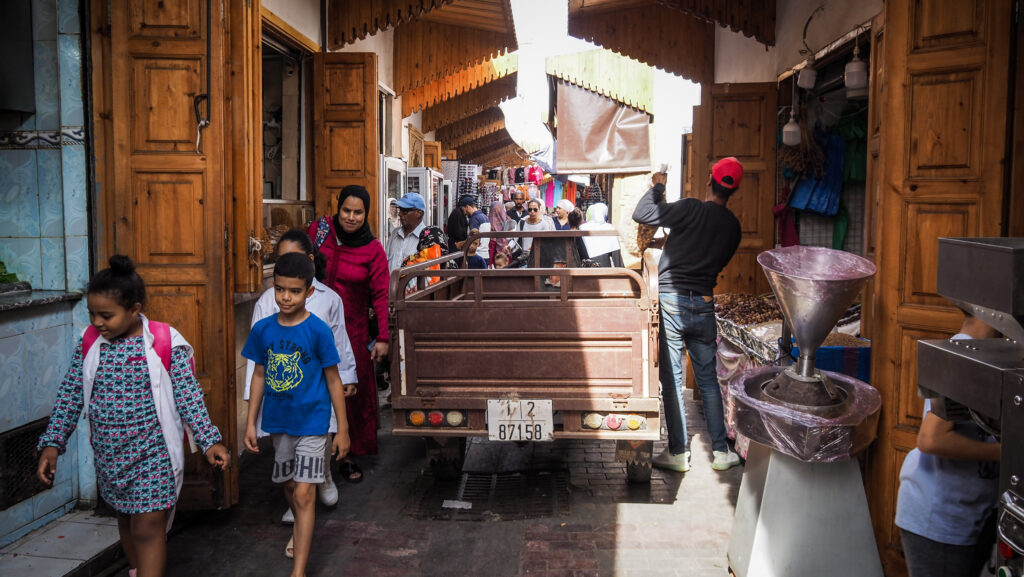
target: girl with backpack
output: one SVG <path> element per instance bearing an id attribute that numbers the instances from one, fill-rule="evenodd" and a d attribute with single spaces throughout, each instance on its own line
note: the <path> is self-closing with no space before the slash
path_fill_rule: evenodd
<path id="1" fill-rule="evenodd" d="M 42 482 L 51 486 L 56 473 L 58 455 L 63 453 L 83 409 L 89 418 L 100 496 L 118 512 L 118 529 L 132 576 L 151 577 L 163 575 L 166 555 L 166 534 L 183 481 L 185 436 L 201 446 L 210 465 L 223 468 L 230 464 L 230 455 L 217 428 L 211 423 L 200 386 L 194 375 L 193 349 L 177 331 L 166 324 L 148 320 L 142 313 L 146 298 L 145 285 L 128 256 L 114 255 L 109 260 L 110 267 L 97 273 L 89 282 L 87 300 L 91 322 L 73 353 L 72 363 L 61 385 L 49 424 L 37 445 L 40 455 L 37 473 Z"/>

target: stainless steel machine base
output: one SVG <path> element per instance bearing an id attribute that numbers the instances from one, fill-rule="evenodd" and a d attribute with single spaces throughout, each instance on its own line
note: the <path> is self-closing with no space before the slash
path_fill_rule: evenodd
<path id="1" fill-rule="evenodd" d="M 737 577 L 883 577 L 883 573 L 870 518 L 859 467 L 855 459 L 824 463 L 803 462 L 757 443 L 751 443 L 739 492 L 728 553 L 729 565 Z"/>

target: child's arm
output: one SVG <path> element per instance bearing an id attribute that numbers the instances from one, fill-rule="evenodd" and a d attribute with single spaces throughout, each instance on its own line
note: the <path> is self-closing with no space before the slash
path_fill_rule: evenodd
<path id="1" fill-rule="evenodd" d="M 38 478 L 47 485 L 52 485 L 56 472 L 57 455 L 64 453 L 67 439 L 75 429 L 84 404 L 83 381 L 83 363 L 81 341 L 74 352 L 71 366 L 68 370 L 58 390 L 57 399 L 46 430 L 39 439 L 37 449 L 40 453 L 37 471 Z"/>
<path id="2" fill-rule="evenodd" d="M 324 367 L 328 390 L 337 421 L 337 432 L 334 437 L 332 448 L 332 453 L 338 461 L 348 454 L 350 447 L 349 429 L 346 412 L 344 389 L 336 367 Z"/>
<path id="3" fill-rule="evenodd" d="M 265 379 L 265 365 L 257 363 L 254 369 L 250 391 L 245 439 L 245 448 L 254 453 L 259 453 L 257 432 L 256 427 L 256 421 L 257 417 L 260 413 L 264 393 Z"/>
<path id="4" fill-rule="evenodd" d="M 204 393 L 193 372 L 192 365 L 192 354 L 189 347 L 177 346 L 172 349 L 172 359 L 170 375 L 174 400 L 177 411 L 183 421 L 192 429 L 195 440 L 202 448 L 209 464 L 222 468 L 230 465 L 230 454 L 222 442 L 222 437 L 217 427 L 213 425 L 204 401 Z"/>

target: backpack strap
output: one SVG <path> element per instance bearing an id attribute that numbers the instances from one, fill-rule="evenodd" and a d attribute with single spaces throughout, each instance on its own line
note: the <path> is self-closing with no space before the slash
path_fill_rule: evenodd
<path id="1" fill-rule="evenodd" d="M 162 362 L 169 375 L 171 370 L 171 340 L 170 327 L 168 324 L 150 320 L 149 327 L 154 337 L 154 348 Z"/>
<path id="2" fill-rule="evenodd" d="M 82 338 L 82 355 L 83 363 L 90 350 L 100 335 L 99 331 L 94 325 L 90 324 L 85 331 Z"/>
<path id="3" fill-rule="evenodd" d="M 327 216 L 324 216 L 319 219 L 315 238 L 313 242 L 315 250 L 319 250 L 322 245 L 326 240 L 330 232 L 330 224 Z"/>

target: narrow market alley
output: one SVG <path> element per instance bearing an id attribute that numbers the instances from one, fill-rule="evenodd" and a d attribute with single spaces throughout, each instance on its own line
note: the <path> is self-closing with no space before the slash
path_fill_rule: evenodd
<path id="1" fill-rule="evenodd" d="M 473 442 L 470 447 L 466 470 L 468 479 L 495 480 L 497 487 L 472 500 L 472 509 L 442 508 L 443 499 L 457 500 L 461 481 L 437 481 L 429 474 L 421 439 L 389 435 L 390 423 L 384 422 L 379 457 L 364 461 L 365 481 L 356 485 L 338 481 L 341 499 L 333 510 L 318 506 L 317 523 L 308 577 L 334 575 L 388 577 L 427 575 L 580 577 L 596 575 L 718 577 L 728 576 L 726 554 L 742 466 L 723 472 L 712 471 L 702 418 L 687 404 L 695 433 L 693 467 L 686 475 L 655 469 L 650 485 L 627 483 L 624 464 L 614 460 L 614 443 L 567 440 L 521 446 Z M 206 575 L 229 576 L 286 575 L 292 564 L 283 553 L 292 529 L 279 522 L 284 505 L 280 489 L 269 482 L 273 453 L 267 450 L 240 470 L 240 503 L 227 511 L 185 513 L 169 539 L 167 577 Z M 504 447 L 501 459 L 491 459 L 494 446 Z M 508 470 L 524 468 L 529 471 L 520 476 Z M 484 473 L 489 462 L 499 474 Z M 127 568 L 114 574 L 127 577 Z"/>

